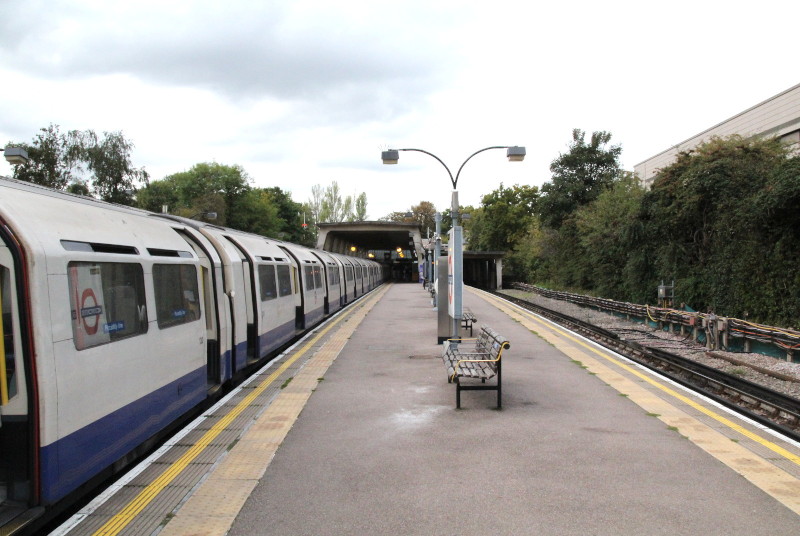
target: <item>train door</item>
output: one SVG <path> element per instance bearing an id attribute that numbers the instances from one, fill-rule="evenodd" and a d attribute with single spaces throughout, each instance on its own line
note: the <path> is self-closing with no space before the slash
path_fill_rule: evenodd
<path id="1" fill-rule="evenodd" d="M 256 299 L 255 274 L 255 269 L 253 261 L 242 246 L 235 240 L 231 237 L 226 235 L 227 240 L 233 245 L 240 258 L 240 264 L 244 286 L 244 300 L 246 305 L 247 335 L 247 340 L 246 361 L 251 361 L 257 358 L 259 345 L 258 338 L 259 328 L 258 324 L 259 320 L 259 313 L 257 308 L 260 304 L 260 300 Z"/>
<path id="2" fill-rule="evenodd" d="M 205 314 L 207 350 L 207 380 L 210 387 L 220 384 L 222 380 L 221 373 L 221 347 L 224 342 L 221 335 L 218 300 L 217 299 L 217 283 L 214 273 L 215 268 L 214 263 L 209 257 L 204 247 L 193 237 L 184 231 L 178 231 L 191 247 L 200 260 L 200 271 L 202 300 Z"/>
<path id="3" fill-rule="evenodd" d="M 287 254 L 287 258 L 292 262 L 292 279 L 294 284 L 296 317 L 295 324 L 297 330 L 302 330 L 306 328 L 305 315 L 305 294 L 303 281 L 304 275 L 301 267 L 302 265 L 300 261 L 290 249 L 284 246 L 278 246 Z"/>
<path id="4" fill-rule="evenodd" d="M 26 375 L 30 369 L 26 370 L 25 365 L 26 354 L 23 350 L 21 331 L 23 326 L 20 316 L 19 297 L 17 293 L 17 277 L 11 251 L 0 238 L 0 302 L 2 306 L 2 315 L 0 315 L 0 337 L 3 341 L 0 345 L 0 493 L 9 501 L 24 504 L 33 499 L 32 479 L 34 459 L 34 445 L 33 430 L 27 393 Z M 5 505 L 0 511 L 5 515 L 7 509 Z"/>

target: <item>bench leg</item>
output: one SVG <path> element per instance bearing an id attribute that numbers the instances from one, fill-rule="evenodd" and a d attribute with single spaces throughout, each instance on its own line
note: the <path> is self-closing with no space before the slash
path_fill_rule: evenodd
<path id="1" fill-rule="evenodd" d="M 497 406 L 499 410 L 502 406 L 501 402 L 502 382 L 502 364 L 498 360 L 497 369 Z"/>
<path id="2" fill-rule="evenodd" d="M 460 409 L 461 393 L 461 389 L 459 380 L 456 377 L 455 384 L 456 382 L 457 395 L 456 400 L 457 404 L 456 405 L 456 409 Z"/>

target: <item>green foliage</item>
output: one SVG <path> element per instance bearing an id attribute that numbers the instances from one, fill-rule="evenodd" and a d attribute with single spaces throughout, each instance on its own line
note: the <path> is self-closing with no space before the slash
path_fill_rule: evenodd
<path id="1" fill-rule="evenodd" d="M 411 223 L 417 223 L 422 230 L 423 237 L 429 229 L 432 235 L 436 228 L 435 221 L 436 209 L 434 203 L 427 201 L 420 201 L 420 203 L 410 207 L 409 211 L 403 211 L 393 212 L 381 219 L 380 221 L 385 221 Z"/>
<path id="2" fill-rule="evenodd" d="M 30 160 L 26 165 L 15 166 L 13 175 L 16 179 L 41 185 L 60 190 L 65 190 L 70 184 L 79 180 L 80 164 L 80 141 L 81 133 L 77 131 L 71 131 L 65 134 L 61 133 L 58 126 L 52 124 L 45 128 L 41 128 L 31 144 L 9 142 L 10 146 L 23 147 L 27 152 Z"/>
<path id="3" fill-rule="evenodd" d="M 303 214 L 308 213 L 306 207 L 300 203 L 294 202 L 289 194 L 283 191 L 279 187 L 263 188 L 263 191 L 269 196 L 269 200 L 274 204 L 277 210 L 278 226 L 278 236 L 284 240 L 294 243 L 305 245 L 310 247 L 315 245 L 315 233 L 311 230 L 309 225 L 303 227 Z"/>
<path id="4" fill-rule="evenodd" d="M 121 132 L 105 132 L 100 139 L 93 130 L 80 131 L 74 130 L 62 135 L 57 125 L 52 124 L 46 128 L 42 128 L 31 144 L 13 143 L 9 145 L 26 148 L 30 159 L 27 164 L 15 167 L 14 178 L 87 196 L 90 190 L 102 200 L 129 205 L 133 204 L 137 188 L 141 185 L 147 186 L 149 177 L 144 168 L 134 168 L 130 156 L 134 144 L 125 138 Z"/>
<path id="5" fill-rule="evenodd" d="M 539 218 L 534 216 L 528 224 L 524 234 L 514 246 L 513 249 L 507 257 L 504 265 L 504 269 L 512 279 L 526 281 L 541 281 L 543 277 L 543 261 L 544 235 L 546 231 L 542 229 Z"/>
<path id="6" fill-rule="evenodd" d="M 621 154 L 621 145 L 605 146 L 611 141 L 611 134 L 603 131 L 593 133 L 588 145 L 585 140 L 585 132 L 575 128 L 572 133 L 572 142 L 567 153 L 561 154 L 551 163 L 550 169 L 552 173 L 551 181 L 543 185 L 540 203 L 540 216 L 544 225 L 556 229 L 578 208 L 595 200 L 603 190 L 610 186 L 620 173 L 619 158 Z"/>
<path id="7" fill-rule="evenodd" d="M 232 212 L 228 215 L 228 226 L 264 236 L 279 237 L 282 227 L 278 212 L 278 207 L 273 201 L 273 197 L 268 190 L 261 189 L 248 189 L 236 197 L 233 202 Z"/>
<path id="8" fill-rule="evenodd" d="M 471 248 L 508 250 L 504 270 L 508 278 L 639 303 L 654 303 L 660 281 L 675 281 L 676 298 L 698 310 L 713 310 L 719 314 L 786 326 L 800 326 L 800 194 L 800 156 L 792 155 L 778 139 L 714 138 L 690 151 L 679 154 L 674 163 L 662 169 L 648 192 L 643 190 L 634 174 L 619 171 L 619 146 L 606 147 L 612 137 L 606 132 L 595 133 L 587 144 L 582 131 L 575 130 L 569 152 L 552 161 L 553 180 L 543 186 L 541 196 L 521 196 L 503 186 L 486 196 L 470 224 Z"/>
<path id="9" fill-rule="evenodd" d="M 93 131 L 87 131 L 84 137 L 82 151 L 89 171 L 93 176 L 91 180 L 92 189 L 99 198 L 110 202 L 128 205 L 134 205 L 137 184 L 148 185 L 149 174 L 142 168 L 136 168 L 132 165 L 130 154 L 133 148 L 133 143 L 126 139 L 121 132 L 104 133 L 104 137 L 99 140 Z"/>
<path id="10" fill-rule="evenodd" d="M 654 303 L 659 282 L 674 280 L 676 298 L 698 310 L 713 310 L 719 314 L 781 325 L 798 325 L 800 318 L 800 225 L 800 157 L 790 155 L 777 139 L 746 139 L 736 136 L 724 139 L 715 138 L 689 152 L 679 154 L 675 162 L 661 170 L 650 191 L 643 192 L 631 174 L 619 176 L 593 200 L 575 209 L 556 229 L 546 227 L 523 243 L 534 252 L 522 257 L 530 280 L 563 288 L 576 288 L 606 297 L 641 303 Z"/>
<path id="11" fill-rule="evenodd" d="M 510 251 L 524 237 L 535 214 L 539 194 L 537 186 L 515 185 L 509 188 L 504 187 L 501 183 L 499 188 L 486 195 L 482 198 L 481 209 L 472 214 L 472 221 L 469 226 L 470 232 L 470 249 L 488 251 Z"/>
<path id="12" fill-rule="evenodd" d="M 736 136 L 725 139 L 715 138 L 688 153 L 681 154 L 675 163 L 662 170 L 648 193 L 644 196 L 638 218 L 641 255 L 648 261 L 627 267 L 633 293 L 642 296 L 652 292 L 660 279 L 676 279 L 676 296 L 697 308 L 711 309 L 728 316 L 743 316 L 747 313 L 762 320 L 777 323 L 796 323 L 800 315 L 800 269 L 798 262 L 800 247 L 797 226 L 796 205 L 786 204 L 798 200 L 800 169 L 796 157 L 790 158 L 785 147 L 776 139 L 745 139 Z"/>
<path id="13" fill-rule="evenodd" d="M 314 237 L 301 226 L 303 206 L 292 201 L 290 196 L 279 188 L 253 188 L 250 184 L 251 180 L 243 168 L 237 165 L 230 166 L 217 163 L 199 163 L 187 171 L 170 175 L 161 180 L 153 182 L 138 192 L 137 207 L 160 213 L 165 204 L 171 214 L 207 221 L 245 231 L 304 244 L 312 246 Z M 212 220 L 205 214 L 216 213 L 216 217 Z"/>
<path id="14" fill-rule="evenodd" d="M 357 196 L 342 196 L 338 183 L 334 180 L 330 185 L 324 188 L 320 185 L 313 185 L 312 190 L 312 195 L 307 204 L 310 210 L 312 218 L 315 223 L 332 222 L 345 222 L 364 221 L 367 217 L 367 200 L 366 193 L 362 193 Z"/>
<path id="15" fill-rule="evenodd" d="M 586 285 L 599 295 L 613 299 L 624 298 L 626 285 L 622 273 L 619 269 L 620 259 L 624 259 L 628 253 L 629 244 L 628 226 L 638 212 L 644 192 L 636 176 L 631 173 L 624 173 L 621 177 L 599 195 L 595 201 L 580 208 L 574 213 L 574 221 L 580 247 L 580 252 L 589 268 L 585 271 L 584 276 Z"/>

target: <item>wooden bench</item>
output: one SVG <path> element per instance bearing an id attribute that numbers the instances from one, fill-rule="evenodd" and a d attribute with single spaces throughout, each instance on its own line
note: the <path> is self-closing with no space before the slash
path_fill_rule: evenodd
<path id="1" fill-rule="evenodd" d="M 462 319 L 461 317 L 462 326 L 465 330 L 469 328 L 471 338 L 473 335 L 473 324 L 477 319 L 473 312 L 470 309 L 466 308 L 462 310 Z"/>
<path id="2" fill-rule="evenodd" d="M 443 352 L 442 357 L 447 369 L 448 383 L 456 382 L 457 389 L 456 408 L 460 408 L 461 390 L 497 390 L 497 407 L 501 409 L 501 358 L 503 350 L 510 348 L 510 342 L 490 328 L 483 326 L 477 338 L 448 339 L 443 345 Z M 463 384 L 462 379 L 481 380 L 480 384 L 471 383 Z M 486 380 L 496 377 L 496 384 L 486 384 Z"/>

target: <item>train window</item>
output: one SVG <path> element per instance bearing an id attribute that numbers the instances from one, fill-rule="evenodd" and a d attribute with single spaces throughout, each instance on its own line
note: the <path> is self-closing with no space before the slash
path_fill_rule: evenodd
<path id="1" fill-rule="evenodd" d="M 200 305 L 196 267 L 192 265 L 176 264 L 154 264 L 153 269 L 153 279 L 155 294 L 157 320 L 159 328 L 165 328 L 194 321 L 200 318 Z"/>
<path id="2" fill-rule="evenodd" d="M 304 266 L 304 270 L 305 288 L 308 291 L 314 290 L 314 275 L 312 266 Z"/>
<path id="3" fill-rule="evenodd" d="M 349 265 L 345 268 L 346 274 L 346 280 L 349 281 L 353 281 L 353 267 Z"/>
<path id="4" fill-rule="evenodd" d="M 74 341 L 77 350 L 81 350 L 147 332 L 148 327 L 143 272 L 141 265 L 132 263 L 111 263 L 69 262 L 68 267 L 68 280 Z"/>
<path id="5" fill-rule="evenodd" d="M 315 287 L 317 288 L 321 288 L 323 287 L 323 283 L 321 273 L 322 268 L 318 265 L 315 265 L 313 271 L 314 275 Z"/>
<path id="6" fill-rule="evenodd" d="M 5 404 L 17 394 L 17 379 L 15 363 L 15 355 L 13 331 L 12 316 L 11 289 L 10 270 L 0 265 L 0 303 L 2 311 L 0 318 L 0 338 L 2 338 L 2 345 L 0 345 L 0 380 L 2 384 L 0 388 L 0 403 Z"/>
<path id="7" fill-rule="evenodd" d="M 278 287 L 279 295 L 281 297 L 293 294 L 292 289 L 292 284 L 290 267 L 286 265 L 277 266 Z"/>
<path id="8" fill-rule="evenodd" d="M 262 301 L 272 300 L 277 298 L 276 272 L 274 265 L 259 265 L 258 268 L 261 297 Z"/>

